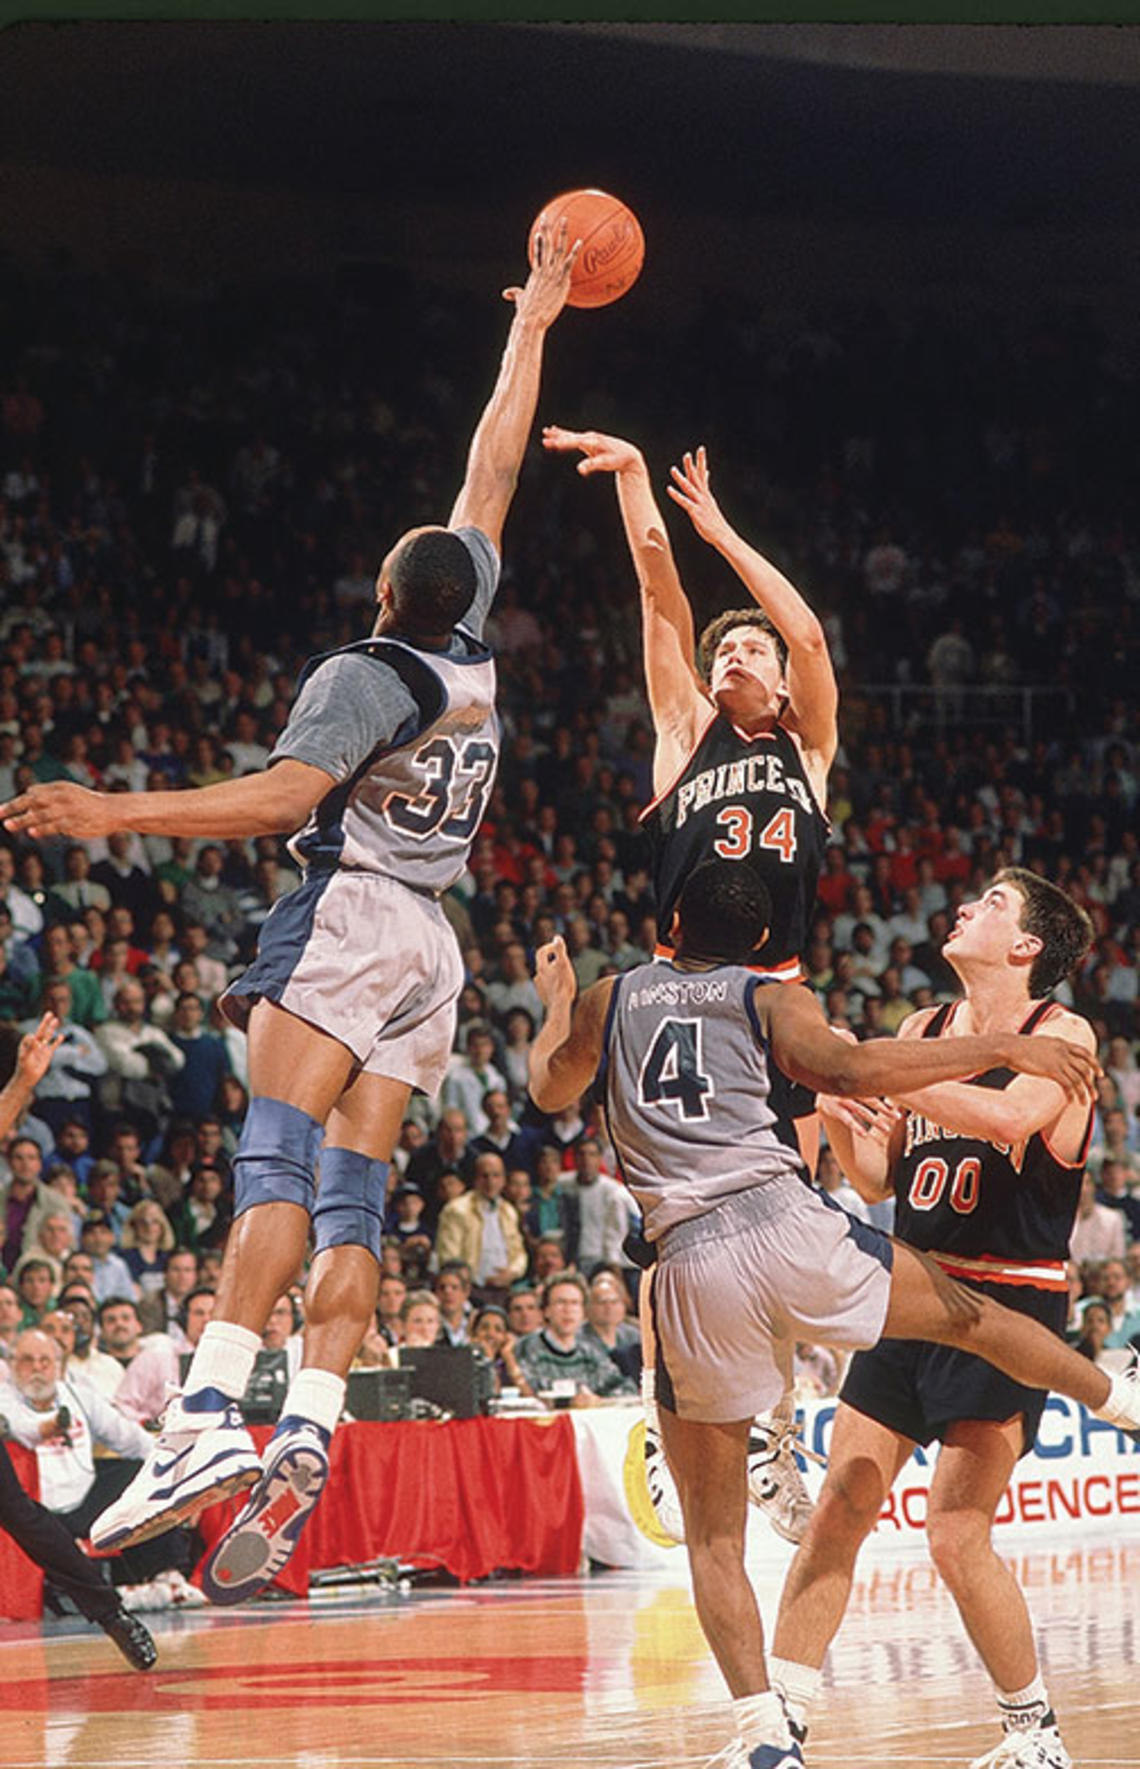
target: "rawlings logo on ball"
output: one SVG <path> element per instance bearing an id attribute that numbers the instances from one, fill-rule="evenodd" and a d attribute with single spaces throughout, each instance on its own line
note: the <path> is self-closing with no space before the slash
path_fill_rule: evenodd
<path id="1" fill-rule="evenodd" d="M 546 205 L 531 228 L 530 259 L 533 265 L 535 234 L 545 224 L 554 234 L 565 221 L 568 243 L 582 242 L 572 269 L 568 306 L 595 307 L 609 304 L 628 291 L 640 273 L 644 258 L 644 235 L 635 214 L 619 199 L 595 188 L 566 192 Z"/>

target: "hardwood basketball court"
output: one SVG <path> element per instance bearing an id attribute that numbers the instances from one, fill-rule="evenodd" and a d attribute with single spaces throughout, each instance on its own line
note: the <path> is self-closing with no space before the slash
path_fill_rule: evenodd
<path id="1" fill-rule="evenodd" d="M 387 1769 L 519 1769 L 532 1765 L 615 1769 L 699 1769 L 731 1736 L 726 1697 L 701 1638 L 680 1553 L 674 1571 L 614 1572 L 557 1580 L 519 1580 L 400 1594 L 362 1587 L 301 1602 L 260 1602 L 242 1609 L 147 1616 L 160 1650 L 159 1666 L 146 1677 L 131 1672 L 102 1634 L 78 1623 L 0 1624 L 0 1731 L 5 1769 L 272 1769 L 338 1769 L 349 1764 Z M 911 1769 L 966 1764 L 997 1740 L 991 1688 L 926 1557 L 911 1548 L 875 1560 L 857 1582 L 849 1614 L 829 1660 L 806 1760 L 822 1769 Z M 1104 1769 L 1140 1764 L 1140 1531 L 1126 1540 L 1059 1544 L 1011 1556 L 1032 1604 L 1047 1679 L 1074 1763 Z M 783 1560 L 756 1583 L 766 1617 L 774 1616 Z"/>

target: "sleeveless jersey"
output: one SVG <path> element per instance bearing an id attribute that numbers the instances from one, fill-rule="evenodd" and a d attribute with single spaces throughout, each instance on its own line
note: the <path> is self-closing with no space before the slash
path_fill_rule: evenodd
<path id="1" fill-rule="evenodd" d="M 830 824 L 814 797 L 796 741 L 782 724 L 753 739 L 743 738 L 723 714 L 714 713 L 675 782 L 641 814 L 652 838 L 659 941 L 669 947 L 672 918 L 686 878 L 699 862 L 712 858 L 749 860 L 762 878 L 772 898 L 770 938 L 758 958 L 766 974 L 795 976 L 805 943 Z"/>
<path id="2" fill-rule="evenodd" d="M 1070 1164 L 1054 1153 L 1040 1131 L 1018 1145 L 995 1144 L 948 1132 L 914 1112 L 906 1121 L 904 1150 L 893 1177 L 896 1200 L 895 1234 L 904 1242 L 933 1254 L 949 1275 L 993 1283 L 1062 1291 L 1066 1289 L 1065 1267 L 1092 1125 L 1091 1112 L 1078 1161 Z M 969 1085 L 1003 1090 L 1015 1076 L 1010 1069 L 995 1069 L 970 1079 Z M 957 1003 L 940 1007 L 923 1032 L 924 1038 L 943 1035 Z M 1036 1004 L 1019 1030 L 1030 1033 L 1057 1004 L 1047 1001 Z"/>
<path id="3" fill-rule="evenodd" d="M 468 649 L 463 658 L 427 651 L 394 637 L 371 637 L 326 656 L 360 652 L 398 675 L 416 702 L 417 714 L 391 743 L 379 745 L 348 778 L 330 790 L 315 808 L 304 828 L 288 843 L 291 854 L 310 869 L 349 868 L 386 874 L 413 890 L 439 896 L 460 877 L 484 813 L 498 763 L 500 729 L 495 707 L 495 666 L 490 648 L 461 629 L 456 630 Z M 299 687 L 325 658 L 318 656 L 305 665 Z"/>
<path id="4" fill-rule="evenodd" d="M 764 1042 L 753 1000 L 758 979 L 744 967 L 729 965 L 693 972 L 659 961 L 634 968 L 615 981 L 608 1010 L 599 1077 L 611 1139 L 625 1180 L 643 1213 L 646 1239 L 653 1241 L 677 1222 L 702 1215 L 733 1194 L 781 1181 L 799 1190 L 803 1172 L 791 1125 L 774 1110 Z"/>

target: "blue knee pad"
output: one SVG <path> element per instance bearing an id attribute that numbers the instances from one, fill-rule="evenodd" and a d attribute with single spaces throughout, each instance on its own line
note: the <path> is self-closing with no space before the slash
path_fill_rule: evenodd
<path id="1" fill-rule="evenodd" d="M 302 1110 L 283 1101 L 256 1096 L 250 1102 L 234 1161 L 234 1217 L 255 1205 L 282 1202 L 297 1204 L 311 1215 L 313 1209 L 316 1163 L 324 1131 L 323 1125 Z"/>
<path id="2" fill-rule="evenodd" d="M 325 1147 L 320 1156 L 320 1181 L 313 1213 L 314 1242 L 316 1253 L 338 1245 L 360 1245 L 380 1259 L 383 1217 L 386 1203 L 389 1163 L 355 1150 Z"/>

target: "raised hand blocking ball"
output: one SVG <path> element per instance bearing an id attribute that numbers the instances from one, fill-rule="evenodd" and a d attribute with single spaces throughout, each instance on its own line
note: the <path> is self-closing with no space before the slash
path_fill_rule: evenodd
<path id="1" fill-rule="evenodd" d="M 572 269 L 568 305 L 585 308 L 607 305 L 626 293 L 639 275 L 644 259 L 644 237 L 638 219 L 621 200 L 595 188 L 566 192 L 550 201 L 535 220 L 531 230 L 528 249 L 530 262 L 534 263 L 536 233 L 545 222 L 554 232 L 562 220 L 566 220 L 568 246 L 580 238 L 582 245 Z"/>

